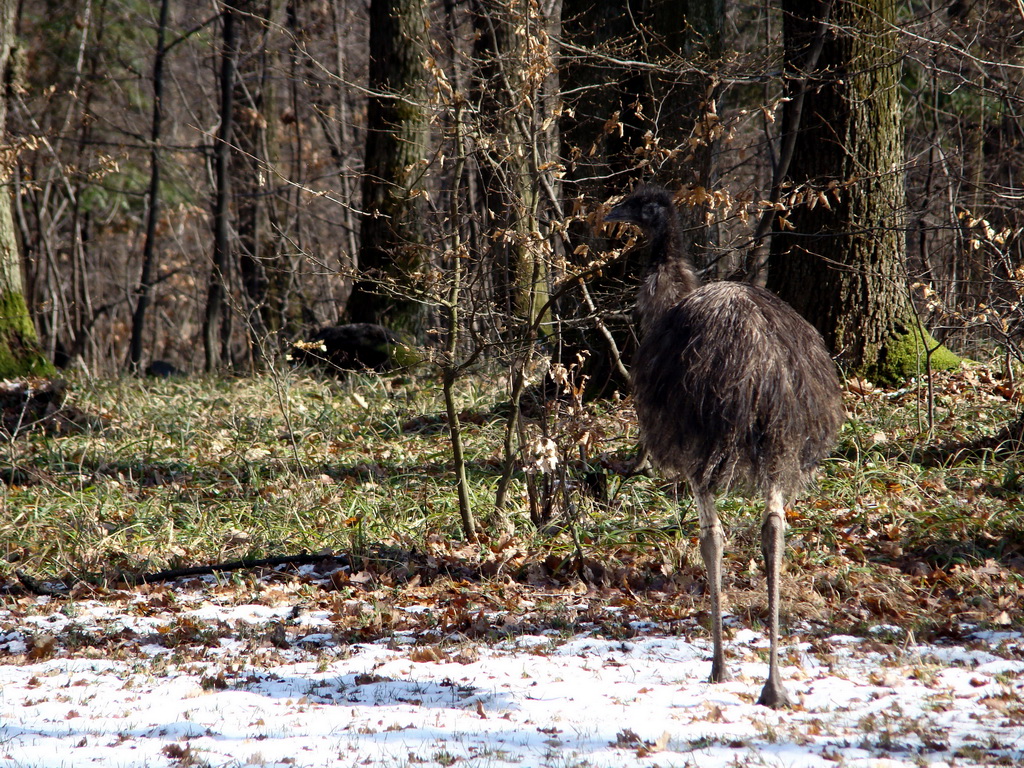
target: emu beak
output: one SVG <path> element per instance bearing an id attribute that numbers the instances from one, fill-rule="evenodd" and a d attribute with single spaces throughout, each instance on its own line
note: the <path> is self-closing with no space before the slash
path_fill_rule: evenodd
<path id="1" fill-rule="evenodd" d="M 620 203 L 613 207 L 608 213 L 604 215 L 603 220 L 606 223 L 626 222 L 631 223 L 636 223 L 629 211 Z"/>

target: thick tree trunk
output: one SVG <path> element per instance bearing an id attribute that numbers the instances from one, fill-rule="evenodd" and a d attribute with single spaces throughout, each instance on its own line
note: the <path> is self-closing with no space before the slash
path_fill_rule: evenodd
<path id="1" fill-rule="evenodd" d="M 787 117 L 782 123 L 800 132 L 789 172 L 792 186 L 772 239 L 767 286 L 787 301 L 819 329 L 847 372 L 882 381 L 895 381 L 924 369 L 921 328 L 907 293 L 905 263 L 903 141 L 899 85 L 901 53 L 896 42 L 895 0 L 834 0 L 823 43 L 814 70 L 806 72 L 805 64 L 820 36 L 830 3 L 783 0 L 785 61 L 789 95 L 793 98 L 808 80 L 798 121 Z M 799 102 L 795 98 L 784 107 L 791 110 Z M 932 360 L 933 366 L 948 359 L 944 356 Z M 935 343 L 925 336 L 929 351 Z"/>
<path id="2" fill-rule="evenodd" d="M 24 296 L 21 260 L 12 213 L 9 182 L 13 157 L 0 157 L 0 378 L 11 378 L 28 375 L 47 375 L 53 373 L 53 367 L 43 355 L 38 345 L 36 331 L 27 307 Z M 14 18 L 18 0 L 0 0 L 0 144 L 10 147 L 6 140 L 6 117 Z"/>
<path id="3" fill-rule="evenodd" d="M 363 216 L 359 257 L 360 278 L 355 284 L 346 309 L 352 322 L 372 322 L 415 333 L 422 332 L 423 306 L 417 295 L 416 276 L 425 260 L 425 236 L 422 182 L 428 135 L 428 116 L 425 108 L 427 39 L 424 0 L 370 0 L 370 35 L 369 96 L 363 192 Z"/>

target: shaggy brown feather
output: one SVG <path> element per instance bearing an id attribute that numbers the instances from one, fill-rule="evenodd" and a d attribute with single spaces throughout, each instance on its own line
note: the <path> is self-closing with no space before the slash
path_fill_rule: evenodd
<path id="1" fill-rule="evenodd" d="M 697 490 L 724 490 L 738 484 L 765 492 L 775 486 L 789 499 L 801 488 L 819 461 L 828 453 L 843 417 L 835 368 L 816 331 L 783 301 L 764 289 L 736 283 L 720 282 L 699 287 L 652 321 L 638 351 L 633 368 L 634 399 L 645 444 L 657 465 L 668 473 L 687 478 Z"/>

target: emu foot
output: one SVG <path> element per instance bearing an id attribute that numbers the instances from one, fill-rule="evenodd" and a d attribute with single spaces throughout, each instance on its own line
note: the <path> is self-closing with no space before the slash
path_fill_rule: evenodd
<path id="1" fill-rule="evenodd" d="M 792 706 L 792 702 L 786 690 L 781 683 L 774 679 L 769 679 L 766 683 L 756 704 L 776 709 L 788 708 Z"/>

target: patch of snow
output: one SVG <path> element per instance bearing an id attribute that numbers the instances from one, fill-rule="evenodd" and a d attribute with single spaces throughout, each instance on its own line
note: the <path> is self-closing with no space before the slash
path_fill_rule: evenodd
<path id="1" fill-rule="evenodd" d="M 840 634 L 807 642 L 801 637 L 784 638 L 782 676 L 797 706 L 780 713 L 754 704 L 767 668 L 764 635 L 735 624 L 726 648 L 732 681 L 708 684 L 711 641 L 695 624 L 685 636 L 663 634 L 650 622 L 627 640 L 612 640 L 593 633 L 566 637 L 554 631 L 473 646 L 473 654 L 422 654 L 424 638 L 405 633 L 381 642 L 338 644 L 325 611 L 293 615 L 291 606 L 231 605 L 177 601 L 180 617 L 239 629 L 238 636 L 219 636 L 213 645 L 163 647 L 152 640 L 174 624 L 170 615 L 140 616 L 82 602 L 71 619 L 59 613 L 16 617 L 0 609 L 0 725 L 0 767 L 211 765 L 215 766 L 405 766 L 651 768 L 748 765 L 793 768 L 900 768 L 1021 763 L 1024 759 L 1024 642 L 1019 633 L 974 633 L 968 645 L 913 645 L 903 649 Z M 82 651 L 55 647 L 52 658 L 28 658 L 28 635 L 75 626 L 102 636 L 123 627 L 139 633 L 107 658 L 93 658 L 104 646 Z M 258 639 L 282 624 L 307 630 L 282 650 Z"/>

